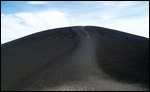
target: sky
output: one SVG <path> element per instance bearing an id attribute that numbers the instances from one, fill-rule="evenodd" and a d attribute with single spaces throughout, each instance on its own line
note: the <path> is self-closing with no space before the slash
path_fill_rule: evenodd
<path id="1" fill-rule="evenodd" d="M 20 38 L 28 35 L 42 31 L 49 29 L 72 26 L 87 26 L 87 25 L 103 27 L 117 30 L 149 38 L 149 1 L 1 1 L 1 44 Z"/>

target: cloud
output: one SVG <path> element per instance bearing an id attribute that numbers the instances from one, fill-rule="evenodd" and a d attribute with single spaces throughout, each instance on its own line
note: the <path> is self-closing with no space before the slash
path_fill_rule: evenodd
<path id="1" fill-rule="evenodd" d="M 62 26 L 67 25 L 67 20 L 68 22 L 67 16 L 66 14 L 58 11 L 40 11 L 42 12 L 30 13 L 19 13 L 15 14 L 16 16 L 22 19 L 24 24 L 29 25 L 27 26 L 37 27 L 37 29 L 50 28 L 58 27 Z"/>
<path id="2" fill-rule="evenodd" d="M 82 26 L 91 25 L 104 27 L 118 30 L 138 35 L 143 36 L 149 38 L 149 5 L 145 2 L 126 2 L 128 1 L 121 2 L 123 1 L 117 2 L 99 2 L 101 1 L 95 2 L 90 2 L 86 1 L 88 2 L 75 2 L 74 1 L 75 5 L 70 5 L 74 8 L 70 9 L 66 7 L 64 8 L 55 8 L 55 9 L 50 6 L 45 9 L 36 11 L 24 12 L 18 12 L 11 14 L 1 14 L 1 39 L 1 43 L 4 43 L 24 36 L 41 31 L 55 28 L 80 25 Z M 59 4 L 63 2 L 59 2 L 60 3 L 52 6 L 62 6 Z M 66 4 L 61 4 L 64 5 Z"/>
<path id="3" fill-rule="evenodd" d="M 1 43 L 3 43 L 16 39 L 27 35 L 32 33 L 33 32 L 29 30 L 33 30 L 33 28 L 22 24 L 21 23 L 22 20 L 14 15 L 8 14 L 9 15 L 2 14 L 1 17 L 2 20 L 1 21 L 2 24 L 0 25 L 2 26 L 1 29 Z"/>
<path id="4" fill-rule="evenodd" d="M 27 4 L 34 5 L 44 5 L 48 3 L 48 1 L 28 1 Z"/>
<path id="5" fill-rule="evenodd" d="M 141 36 L 148 37 L 149 39 L 149 16 L 138 16 L 136 17 L 124 18 L 120 18 L 112 20 L 111 22 L 107 22 L 108 28 L 111 28 L 119 30 L 125 32 L 138 35 Z"/>
<path id="6" fill-rule="evenodd" d="M 67 18 L 67 14 L 57 11 L 40 11 L 42 12 L 30 13 L 25 13 L 25 12 L 13 14 L 1 14 L 2 21 L 1 19 L 2 25 L 2 29 L 1 33 L 2 35 L 1 39 L 1 43 L 4 43 L 10 41 L 14 39 L 17 39 L 24 36 L 41 31 L 49 29 L 61 27 L 65 27 L 69 25 L 69 19 Z"/>

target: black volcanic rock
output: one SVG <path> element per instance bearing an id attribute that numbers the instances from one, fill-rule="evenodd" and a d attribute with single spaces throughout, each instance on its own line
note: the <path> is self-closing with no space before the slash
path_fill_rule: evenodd
<path id="1" fill-rule="evenodd" d="M 51 90 L 60 91 L 64 90 L 69 91 L 73 90 L 76 91 L 95 91 L 123 91 L 127 90 L 136 91 L 149 91 L 149 39 L 131 34 L 126 33 L 111 29 L 93 26 L 76 26 L 74 27 L 70 27 L 54 29 L 44 31 L 21 38 L 1 45 L 1 90 L 6 91 L 10 90 L 13 91 L 24 91 L 22 90 L 31 91 L 36 91 L 40 90 L 42 91 L 46 90 L 53 91 Z"/>

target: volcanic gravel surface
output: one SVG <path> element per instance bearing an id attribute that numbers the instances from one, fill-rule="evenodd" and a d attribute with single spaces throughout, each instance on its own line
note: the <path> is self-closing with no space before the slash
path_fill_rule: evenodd
<path id="1" fill-rule="evenodd" d="M 69 27 L 47 30 L 18 39 L 1 45 L 1 90 L 4 91 L 149 91 L 149 39 L 142 37 L 122 32 L 115 30 L 105 28 L 93 26 L 72 26 L 74 27 Z"/>

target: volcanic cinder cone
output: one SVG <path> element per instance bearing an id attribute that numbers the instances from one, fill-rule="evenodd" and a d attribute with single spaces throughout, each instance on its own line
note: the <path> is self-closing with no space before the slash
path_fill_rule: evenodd
<path id="1" fill-rule="evenodd" d="M 1 90 L 5 91 L 8 90 L 14 91 L 17 90 L 23 91 L 24 90 L 29 91 L 38 90 L 45 91 L 49 90 L 50 91 L 54 90 L 57 91 L 73 91 L 95 91 L 130 91 L 148 91 L 149 89 L 149 39 L 142 37 L 118 31 L 110 29 L 100 27 L 90 26 L 73 26 L 75 27 L 70 27 L 48 30 L 27 36 L 7 43 L 1 45 Z"/>

